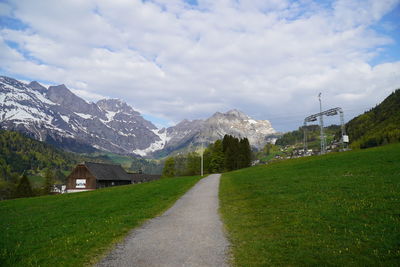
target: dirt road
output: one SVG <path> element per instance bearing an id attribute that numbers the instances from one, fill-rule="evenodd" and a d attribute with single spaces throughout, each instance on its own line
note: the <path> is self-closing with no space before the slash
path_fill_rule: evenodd
<path id="1" fill-rule="evenodd" d="M 215 174 L 202 179 L 167 211 L 162 215 L 149 221 L 139 228 L 135 230 L 105 258 L 97 266 L 228 266 L 226 262 L 228 248 L 229 244 L 223 233 L 223 226 L 218 213 L 218 191 L 220 176 L 219 174 Z"/>

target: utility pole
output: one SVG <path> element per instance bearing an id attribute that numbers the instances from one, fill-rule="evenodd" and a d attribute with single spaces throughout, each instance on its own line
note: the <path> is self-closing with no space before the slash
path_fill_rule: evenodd
<path id="1" fill-rule="evenodd" d="M 320 127 L 321 149 L 321 154 L 325 154 L 325 148 L 326 148 L 324 132 L 323 127 L 324 127 L 323 122 L 322 106 L 321 97 L 321 93 L 319 93 L 318 98 L 319 98 L 320 110 Z"/>
<path id="2" fill-rule="evenodd" d="M 203 142 L 201 142 L 201 175 L 203 178 L 203 156 L 204 152 L 203 147 Z"/>

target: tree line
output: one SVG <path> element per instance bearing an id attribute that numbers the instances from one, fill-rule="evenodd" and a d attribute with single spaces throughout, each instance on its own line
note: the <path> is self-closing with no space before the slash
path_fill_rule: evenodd
<path id="1" fill-rule="evenodd" d="M 219 173 L 234 170 L 251 166 L 251 148 L 247 138 L 239 138 L 229 135 L 225 135 L 223 139 L 210 144 L 205 150 L 203 154 L 203 164 L 204 173 Z M 201 171 L 201 155 L 196 152 L 191 152 L 185 155 L 179 155 L 167 158 L 165 162 L 162 174 L 165 177 L 199 175 Z"/>

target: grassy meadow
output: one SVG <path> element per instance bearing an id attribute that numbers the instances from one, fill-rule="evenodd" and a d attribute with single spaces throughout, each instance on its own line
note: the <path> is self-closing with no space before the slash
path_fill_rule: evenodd
<path id="1" fill-rule="evenodd" d="M 232 246 L 233 263 L 236 266 L 397 266 L 400 262 L 400 143 L 376 148 L 288 160 L 267 165 L 254 167 L 223 174 L 220 187 L 220 209 Z"/>
<path id="2" fill-rule="evenodd" d="M 181 196 L 198 181 L 201 177 L 180 177 L 178 178 L 169 178 L 147 183 L 109 188 L 88 192 L 10 200 L 0 202 L 0 266 L 81 266 L 95 262 L 109 249 L 111 244 L 119 241 L 133 228 L 138 226 L 146 220 L 160 214 L 168 208 Z"/>

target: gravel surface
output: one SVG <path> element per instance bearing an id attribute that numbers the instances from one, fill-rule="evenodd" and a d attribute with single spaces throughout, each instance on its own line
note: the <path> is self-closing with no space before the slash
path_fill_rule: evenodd
<path id="1" fill-rule="evenodd" d="M 149 221 L 139 228 L 135 230 L 105 258 L 96 266 L 228 266 L 227 261 L 227 254 L 229 244 L 223 233 L 223 225 L 219 217 L 218 210 L 219 205 L 218 192 L 220 174 L 213 174 L 201 180 L 190 190 L 182 197 L 167 211 L 162 215 Z"/>

